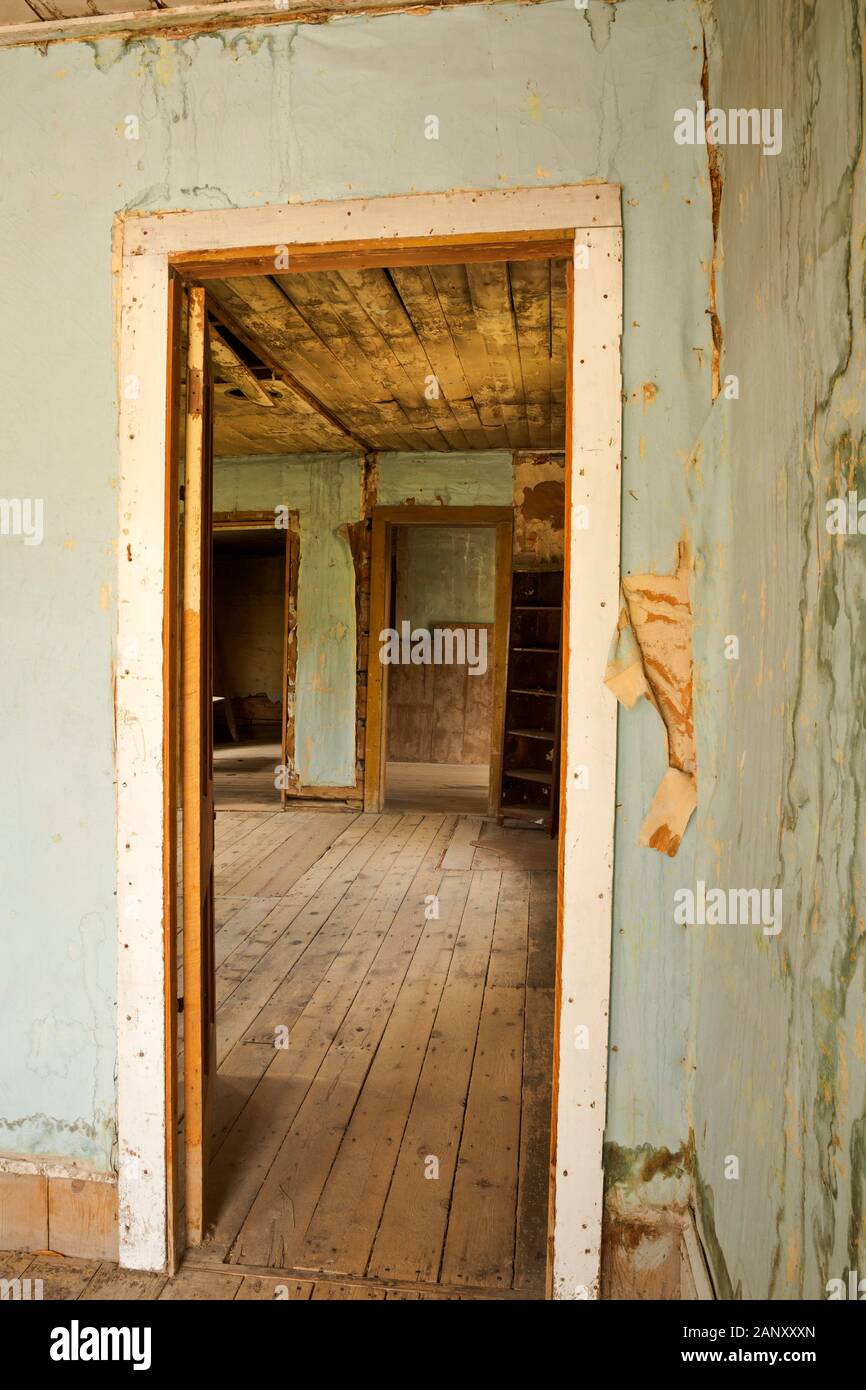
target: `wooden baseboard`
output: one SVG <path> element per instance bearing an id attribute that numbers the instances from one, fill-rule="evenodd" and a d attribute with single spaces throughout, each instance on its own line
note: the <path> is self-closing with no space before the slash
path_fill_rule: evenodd
<path id="1" fill-rule="evenodd" d="M 48 1250 L 68 1256 L 113 1261 L 118 1260 L 118 1211 L 116 1182 L 51 1176 L 42 1173 L 0 1172 L 0 1249 L 40 1252 Z"/>
<path id="2" fill-rule="evenodd" d="M 295 789 L 290 790 L 287 799 L 302 801 L 334 801 L 363 804 L 363 789 L 357 786 L 347 787 L 324 787 L 301 784 Z"/>

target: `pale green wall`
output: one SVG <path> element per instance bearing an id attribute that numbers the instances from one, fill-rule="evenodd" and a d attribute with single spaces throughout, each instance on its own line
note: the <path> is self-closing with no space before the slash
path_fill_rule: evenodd
<path id="1" fill-rule="evenodd" d="M 447 455 L 424 453 L 387 453 L 379 456 L 377 467 L 377 500 L 380 505 L 401 505 L 407 502 L 423 505 L 459 506 L 464 505 L 511 506 L 513 501 L 512 453 L 508 451 L 480 451 L 476 453 Z M 430 466 L 435 458 L 435 467 Z"/>
<path id="2" fill-rule="evenodd" d="M 4 828 L 0 981 L 0 1150 L 85 1155 L 104 1167 L 111 1159 L 114 1117 L 115 945 L 112 665 L 118 545 L 116 420 L 110 237 L 118 210 L 252 206 L 260 203 L 609 179 L 624 184 L 625 264 L 623 561 L 626 569 L 669 568 L 690 501 L 686 459 L 708 413 L 710 328 L 706 311 L 711 219 L 704 150 L 672 143 L 673 110 L 699 98 L 703 31 L 692 0 L 591 0 L 588 15 L 566 0 L 534 5 L 484 5 L 305 26 L 290 24 L 170 41 L 81 43 L 0 52 L 4 280 L 0 375 L 5 393 L 3 495 L 45 497 L 47 533 L 39 549 L 1 539 L 0 761 L 9 811 Z M 655 714 L 648 707 L 621 719 L 613 985 L 609 1136 L 621 1145 L 680 1143 L 686 1128 L 684 1058 L 689 1015 L 687 943 L 671 928 L 668 909 L 680 866 L 634 846 L 639 825 L 665 758 Z M 353 709 L 347 638 L 326 678 L 341 718 Z M 322 534 L 329 583 L 344 591 L 352 577 L 345 545 Z M 348 771 L 348 746 L 303 751 L 315 776 Z M 491 505 L 511 501 L 510 477 L 484 497 Z M 123 138 L 126 115 L 141 117 L 141 140 Z M 440 140 L 424 139 L 424 117 L 439 114 Z M 642 386 L 657 384 L 656 404 L 644 407 Z"/>
<path id="3" fill-rule="evenodd" d="M 801 5 L 724 0 L 710 71 L 710 95 L 717 106 L 778 106 L 784 109 L 784 146 L 777 159 L 735 146 L 725 152 L 721 228 L 721 316 L 725 337 L 724 370 L 740 376 L 739 400 L 718 399 L 700 438 L 700 459 L 689 469 L 691 518 L 699 553 L 696 580 L 697 731 L 701 812 L 694 844 L 694 876 L 729 886 L 774 885 L 783 890 L 783 930 L 774 940 L 741 927 L 692 929 L 691 1034 L 686 1059 L 701 1201 L 718 1288 L 750 1298 L 824 1298 L 828 1279 L 866 1272 L 866 853 L 863 788 L 866 765 L 866 536 L 832 540 L 825 531 L 825 501 L 852 486 L 866 497 L 864 250 L 866 186 L 862 161 L 861 81 L 863 10 L 855 0 Z M 739 635 L 739 661 L 724 660 L 725 634 Z M 739 1158 L 739 1179 L 724 1178 L 726 1156 Z"/>

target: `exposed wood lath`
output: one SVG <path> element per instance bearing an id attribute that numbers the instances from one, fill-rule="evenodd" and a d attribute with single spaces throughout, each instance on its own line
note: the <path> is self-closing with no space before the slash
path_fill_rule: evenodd
<path id="1" fill-rule="evenodd" d="M 526 261 L 281 274 L 208 281 L 208 297 L 221 340 L 216 355 L 216 453 L 224 456 L 366 449 L 448 452 L 487 449 L 560 449 L 564 446 L 566 274 L 563 261 Z"/>

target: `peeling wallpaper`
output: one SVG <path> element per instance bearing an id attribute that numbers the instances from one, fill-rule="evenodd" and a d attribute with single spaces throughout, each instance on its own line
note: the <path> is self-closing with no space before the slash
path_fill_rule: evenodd
<path id="1" fill-rule="evenodd" d="M 673 112 L 699 99 L 703 56 L 702 21 L 693 0 L 591 0 L 588 13 L 557 0 L 528 7 L 502 5 L 216 34 L 176 41 L 74 43 L 0 53 L 2 181 L 0 378 L 5 394 L 0 493 L 45 499 L 46 536 L 39 549 L 2 540 L 0 610 L 5 655 L 0 672 L 0 757 L 5 774 L 0 991 L 0 1151 L 56 1153 L 110 1165 L 114 1108 L 115 947 L 112 668 L 118 529 L 110 255 L 111 220 L 119 209 L 246 206 L 264 202 L 608 179 L 623 184 L 625 248 L 623 568 L 627 571 L 671 570 L 696 484 L 691 452 L 707 421 L 713 344 L 707 307 L 713 231 L 705 150 L 673 142 Z M 646 703 L 621 721 L 608 1137 L 625 1149 L 646 1144 L 678 1151 L 686 1131 L 689 941 L 671 927 L 669 906 L 682 864 L 636 847 L 641 820 L 667 764 L 655 713 Z M 333 583 L 351 583 L 351 560 L 339 539 L 328 543 Z M 323 776 L 322 758 L 348 763 L 349 743 L 306 753 L 312 774 Z M 348 640 L 324 678 L 336 689 L 348 672 Z M 788 586 L 797 584 L 799 547 L 779 559 Z M 440 140 L 424 140 L 424 117 L 439 114 Z M 510 477 L 484 501 L 509 503 Z M 141 120 L 137 142 L 123 135 L 130 113 Z M 718 730 L 704 735 L 703 757 L 713 759 Z M 706 470 L 708 492 L 731 481 Z M 694 853 L 692 825 L 679 854 Z"/>

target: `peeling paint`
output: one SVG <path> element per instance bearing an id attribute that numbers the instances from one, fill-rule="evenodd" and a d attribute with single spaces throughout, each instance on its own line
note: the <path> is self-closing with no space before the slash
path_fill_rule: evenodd
<path id="1" fill-rule="evenodd" d="M 604 682 L 628 710 L 642 697 L 650 701 L 659 713 L 666 731 L 669 768 L 654 797 L 641 830 L 637 843 L 674 857 L 697 802 L 696 754 L 693 705 L 692 614 L 689 592 L 692 564 L 690 547 L 682 543 L 675 575 L 633 575 L 623 578 L 621 607 Z"/>

